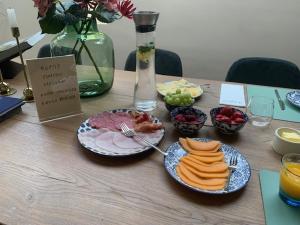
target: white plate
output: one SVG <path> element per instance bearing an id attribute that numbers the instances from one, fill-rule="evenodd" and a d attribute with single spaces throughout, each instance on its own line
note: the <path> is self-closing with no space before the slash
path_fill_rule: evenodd
<path id="1" fill-rule="evenodd" d="M 197 85 L 187 81 L 183 79 L 180 79 L 182 80 L 163 82 L 165 83 L 157 83 L 157 89 L 158 93 L 164 96 L 169 92 L 173 93 L 174 91 L 175 93 L 176 89 L 181 89 L 182 93 L 187 93 L 185 92 L 191 93 L 192 97 L 195 98 L 199 97 L 203 94 L 203 90 L 200 85 Z"/>
<path id="2" fill-rule="evenodd" d="M 93 152 L 101 155 L 112 156 L 127 156 L 137 154 L 151 149 L 151 147 L 149 146 L 138 148 L 118 149 L 120 150 L 117 149 L 113 151 L 109 149 L 102 148 L 92 143 L 95 141 L 92 137 L 90 139 L 92 140 L 88 141 L 87 140 L 82 138 L 82 134 L 87 133 L 85 132 L 90 132 L 93 130 L 98 130 L 96 129 L 91 127 L 89 123 L 89 119 L 88 119 L 82 123 L 78 129 L 77 134 L 78 139 L 81 145 L 87 149 Z M 124 112 L 128 113 L 133 111 L 135 110 L 125 109 L 117 109 L 115 110 L 107 111 L 113 113 L 120 112 Z M 160 131 L 159 137 L 155 140 L 157 140 L 157 142 L 152 144 L 156 145 L 160 142 L 164 135 L 165 131 L 166 130 L 162 129 Z M 152 116 L 153 123 L 161 123 L 158 118 Z"/>

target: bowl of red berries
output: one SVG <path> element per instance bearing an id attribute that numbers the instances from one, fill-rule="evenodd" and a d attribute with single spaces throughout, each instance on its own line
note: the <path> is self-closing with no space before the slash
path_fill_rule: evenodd
<path id="1" fill-rule="evenodd" d="M 179 107 L 174 109 L 170 112 L 171 120 L 176 129 L 181 133 L 185 135 L 191 135 L 195 134 L 199 131 L 198 130 L 202 128 L 207 118 L 206 114 L 201 111 L 201 110 L 191 107 Z"/>
<path id="2" fill-rule="evenodd" d="M 242 129 L 247 122 L 248 118 L 247 114 L 238 109 L 226 106 L 227 107 L 220 107 L 211 109 L 210 114 L 212 123 L 214 127 L 215 127 L 221 132 L 225 134 L 232 134 Z"/>

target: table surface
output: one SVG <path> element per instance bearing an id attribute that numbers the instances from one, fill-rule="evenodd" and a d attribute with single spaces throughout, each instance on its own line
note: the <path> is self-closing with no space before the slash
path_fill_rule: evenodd
<path id="1" fill-rule="evenodd" d="M 129 224 L 150 225 L 148 224 L 171 225 L 177 224 L 184 225 L 200 224 L 211 225 L 231 225 L 235 224 L 250 225 L 265 224 L 258 173 L 261 168 L 276 170 L 280 169 L 280 156 L 272 150 L 271 144 L 275 129 L 281 126 L 297 127 L 298 124 L 273 120 L 270 127 L 263 129 L 256 128 L 248 124 L 235 136 L 225 136 L 218 133 L 212 127 L 206 126 L 201 129 L 198 136 L 216 139 L 236 147 L 245 155 L 251 165 L 252 173 L 251 180 L 243 190 L 229 195 L 219 196 L 205 195 L 188 189 L 175 182 L 168 174 L 164 168 L 163 157 L 159 152 L 152 150 L 136 156 L 120 158 L 112 158 L 100 156 L 85 149 L 78 143 L 76 133 L 80 123 L 91 115 L 101 111 L 118 108 L 132 108 L 135 73 L 116 70 L 113 88 L 106 95 L 81 100 L 83 115 L 40 124 L 38 120 L 35 103 L 28 103 L 23 106 L 23 112 L 0 123 L 0 223 L 11 225 L 15 224 L 30 225 L 50 224 L 55 225 L 124 225 Z M 211 84 L 204 87 L 204 94 L 195 105 L 208 114 L 211 108 L 218 106 L 221 82 L 186 78 L 197 84 Z M 172 143 L 178 140 L 179 135 L 173 128 L 161 98 L 158 98 L 158 106 L 154 113 L 162 120 L 166 128 L 166 134 L 159 146 L 164 150 Z M 8 80 L 12 86 L 18 90 L 16 96 L 21 96 L 25 85 L 23 76 L 19 75 L 13 80 Z M 170 76 L 157 76 L 157 82 L 178 79 Z"/>

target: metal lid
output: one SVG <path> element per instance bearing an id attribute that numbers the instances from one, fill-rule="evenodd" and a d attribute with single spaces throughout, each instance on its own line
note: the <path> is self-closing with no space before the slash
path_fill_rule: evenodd
<path id="1" fill-rule="evenodd" d="M 158 19 L 159 15 L 159 13 L 158 12 L 148 11 L 138 11 L 133 13 L 133 19 L 135 23 L 137 33 L 138 32 L 142 32 L 142 33 L 146 32 L 150 32 L 155 30 L 156 23 Z"/>
<path id="2" fill-rule="evenodd" d="M 133 19 L 135 23 L 136 26 L 143 25 L 156 25 L 157 19 L 158 21 L 159 14 L 158 12 L 148 11 L 138 11 L 133 13 Z"/>

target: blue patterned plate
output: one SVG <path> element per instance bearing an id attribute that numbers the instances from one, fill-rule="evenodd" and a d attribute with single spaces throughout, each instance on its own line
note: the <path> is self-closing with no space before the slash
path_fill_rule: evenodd
<path id="1" fill-rule="evenodd" d="M 294 91 L 287 93 L 286 97 L 288 101 L 292 104 L 297 107 L 300 107 L 300 91 Z"/>
<path id="2" fill-rule="evenodd" d="M 127 156 L 137 154 L 151 149 L 151 146 L 147 146 L 139 148 L 117 149 L 113 150 L 104 148 L 102 148 L 94 144 L 96 136 L 95 138 L 91 137 L 88 139 L 81 138 L 86 132 L 90 132 L 97 129 L 91 127 L 89 123 L 88 124 L 89 119 L 88 119 L 82 123 L 78 129 L 77 134 L 78 140 L 82 146 L 89 150 L 93 152 L 101 155 L 112 156 Z M 161 128 L 159 136 L 154 140 L 157 140 L 157 142 L 152 144 L 156 145 L 160 142 L 164 135 L 165 131 L 166 130 L 162 129 Z M 107 111 L 113 113 L 120 112 L 124 112 L 128 113 L 133 111 L 135 110 L 127 109 L 114 109 L 116 110 Z M 153 123 L 161 123 L 158 118 L 151 116 L 153 121 Z"/>
<path id="3" fill-rule="evenodd" d="M 232 173 L 229 186 L 228 191 L 225 192 L 222 190 L 213 191 L 196 188 L 189 185 L 182 181 L 176 172 L 176 167 L 179 162 L 180 158 L 186 155 L 187 153 L 181 146 L 178 141 L 170 146 L 168 148 L 166 152 L 168 153 L 164 160 L 164 164 L 166 169 L 173 178 L 182 185 L 199 192 L 211 194 L 225 194 L 234 192 L 239 190 L 243 188 L 247 184 L 249 180 L 251 175 L 251 171 L 250 166 L 248 162 L 244 156 L 235 148 L 229 145 L 222 144 L 221 149 L 224 153 L 225 161 L 229 164 L 230 157 L 235 154 L 238 156 L 238 160 L 237 169 Z M 194 138 L 195 140 L 208 142 L 210 139 L 202 138 Z"/>

